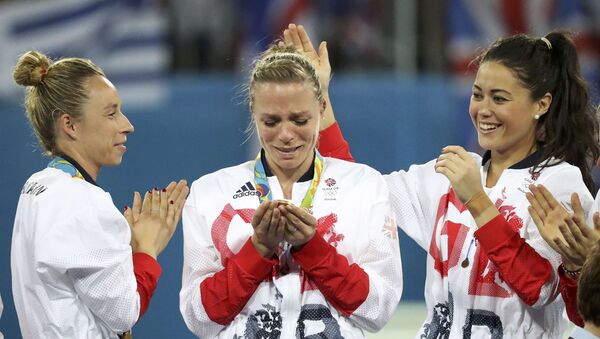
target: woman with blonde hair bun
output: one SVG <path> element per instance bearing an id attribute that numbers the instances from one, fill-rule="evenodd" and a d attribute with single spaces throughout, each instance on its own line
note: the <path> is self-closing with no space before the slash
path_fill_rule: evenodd
<path id="1" fill-rule="evenodd" d="M 122 214 L 114 205 L 110 195 L 97 185 L 96 180 L 102 167 L 119 165 L 126 150 L 127 137 L 134 131 L 133 127 L 121 110 L 121 103 L 117 90 L 99 67 L 87 59 L 65 58 L 54 62 L 40 52 L 30 51 L 21 56 L 12 74 L 16 83 L 26 87 L 25 107 L 28 120 L 44 151 L 51 159 L 46 168 L 30 176 L 21 190 L 15 218 L 11 250 L 11 266 L 13 295 L 23 338 L 124 338 L 146 310 L 162 269 L 156 260 L 171 238 L 178 222 L 188 189 L 185 180 L 171 183 L 161 190 L 156 188 L 142 198 L 138 192 L 134 192 L 133 205 Z"/>

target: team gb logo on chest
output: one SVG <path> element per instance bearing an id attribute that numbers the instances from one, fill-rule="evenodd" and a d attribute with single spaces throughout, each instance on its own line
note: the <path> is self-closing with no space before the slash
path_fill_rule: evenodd
<path id="1" fill-rule="evenodd" d="M 329 201 L 334 201 L 338 199 L 336 198 L 339 188 L 340 187 L 335 184 L 337 184 L 336 180 L 333 178 L 328 178 L 324 180 L 325 186 L 326 187 L 322 187 L 321 191 L 324 196 L 324 200 Z"/>

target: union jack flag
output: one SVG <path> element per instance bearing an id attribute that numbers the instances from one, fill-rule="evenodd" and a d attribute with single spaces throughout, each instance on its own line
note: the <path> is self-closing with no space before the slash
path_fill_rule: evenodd
<path id="1" fill-rule="evenodd" d="M 394 240 L 398 239 L 398 233 L 395 218 L 388 216 L 386 216 L 385 221 L 383 228 L 383 232 L 385 236 L 390 238 Z"/>

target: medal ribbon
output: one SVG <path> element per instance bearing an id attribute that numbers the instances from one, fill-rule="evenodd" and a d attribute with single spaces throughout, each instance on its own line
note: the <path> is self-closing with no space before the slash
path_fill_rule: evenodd
<path id="1" fill-rule="evenodd" d="M 256 188 L 259 194 L 259 198 L 260 202 L 268 201 L 272 200 L 272 195 L 264 167 L 261 160 L 261 153 L 260 150 L 255 160 L 255 167 L 254 172 Z M 323 159 L 318 150 L 315 150 L 314 169 L 314 174 L 309 188 L 302 202 L 300 207 L 306 208 L 308 209 L 312 207 L 312 202 L 320 180 L 323 167 Z"/>
<path id="2" fill-rule="evenodd" d="M 72 177 L 84 180 L 86 179 L 83 176 L 76 167 L 66 160 L 58 156 L 55 157 L 55 158 L 51 160 L 47 166 L 47 167 L 51 168 L 55 168 L 63 171 L 71 175 Z"/>

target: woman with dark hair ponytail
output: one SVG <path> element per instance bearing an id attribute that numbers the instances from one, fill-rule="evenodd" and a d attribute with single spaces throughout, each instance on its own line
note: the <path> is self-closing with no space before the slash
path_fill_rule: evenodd
<path id="1" fill-rule="evenodd" d="M 416 338 L 560 338 L 565 327 L 561 317 L 565 303 L 558 297 L 560 256 L 540 235 L 528 210 L 527 194 L 531 185 L 544 184 L 559 203 L 569 207 L 571 192 L 579 194 L 583 213 L 589 213 L 593 202 L 590 191 L 594 189 L 590 173 L 592 161 L 600 154 L 598 144 L 598 125 L 592 113 L 585 84 L 581 77 L 574 45 L 564 33 L 551 33 L 544 37 L 534 37 L 520 34 L 498 40 L 476 58 L 478 68 L 469 107 L 469 113 L 478 136 L 479 145 L 486 151 L 483 157 L 469 152 L 459 146 L 446 146 L 439 157 L 423 165 L 413 165 L 406 171 L 398 171 L 385 176 L 390 192 L 390 199 L 400 228 L 428 252 L 425 293 L 428 315 Z M 292 25 L 284 32 L 285 41 L 310 56 L 319 67 L 323 89 L 328 87 L 330 69 L 326 53 L 316 52 L 303 28 Z M 322 154 L 351 159 L 348 148 L 330 109 L 324 120 L 331 122 L 322 127 L 319 149 Z"/>
<path id="2" fill-rule="evenodd" d="M 542 159 L 559 159 L 579 168 L 586 185 L 591 192 L 595 191 L 594 184 L 591 173 L 591 165 L 600 155 L 600 149 L 598 145 L 598 124 L 589 99 L 587 86 L 581 74 L 574 44 L 565 33 L 553 32 L 542 38 L 535 38 L 522 34 L 512 36 L 498 41 L 478 58 L 479 65 L 487 61 L 500 63 L 511 70 L 525 88 L 529 89 L 531 100 L 541 100 L 545 94 L 551 94 L 551 101 L 546 114 L 540 115 L 536 128 L 537 143 L 541 146 Z M 537 170 L 549 165 L 547 160 L 533 166 Z"/>

